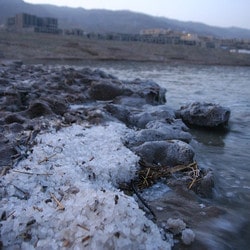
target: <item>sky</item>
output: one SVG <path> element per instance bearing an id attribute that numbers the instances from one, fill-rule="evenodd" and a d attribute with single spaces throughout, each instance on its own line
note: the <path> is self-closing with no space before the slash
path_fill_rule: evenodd
<path id="1" fill-rule="evenodd" d="M 51 4 L 60 6 L 77 7 L 81 7 L 87 9 L 99 9 L 122 10 L 129 10 L 143 13 L 156 16 L 160 16 L 175 19 L 182 21 L 188 21 L 201 22 L 210 25 L 222 27 L 238 27 L 250 29 L 250 0 L 24 0 L 25 2 L 37 4 Z"/>

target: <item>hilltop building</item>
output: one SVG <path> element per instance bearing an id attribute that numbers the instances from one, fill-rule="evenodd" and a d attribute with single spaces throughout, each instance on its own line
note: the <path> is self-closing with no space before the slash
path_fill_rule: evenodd
<path id="1" fill-rule="evenodd" d="M 7 30 L 11 31 L 26 32 L 33 32 L 52 33 L 57 34 L 61 32 L 58 28 L 58 21 L 56 18 L 46 17 L 37 17 L 37 16 L 24 13 L 19 13 L 21 14 L 17 14 L 13 17 L 8 18 L 6 26 L 7 26 Z"/>
<path id="2" fill-rule="evenodd" d="M 155 29 L 145 29 L 140 31 L 140 35 L 157 35 L 155 36 L 162 35 L 168 35 L 172 32 L 171 31 L 170 29 L 154 28 Z"/>

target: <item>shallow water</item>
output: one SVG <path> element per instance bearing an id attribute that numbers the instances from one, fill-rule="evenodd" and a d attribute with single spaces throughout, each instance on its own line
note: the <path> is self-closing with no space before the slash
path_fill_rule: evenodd
<path id="1" fill-rule="evenodd" d="M 184 104 L 195 101 L 203 101 L 216 103 L 231 108 L 230 128 L 229 132 L 224 134 L 215 133 L 211 131 L 199 131 L 195 130 L 191 131 L 195 139 L 191 144 L 195 149 L 197 161 L 201 167 L 209 168 L 213 169 L 215 176 L 215 185 L 214 198 L 208 202 L 227 210 L 227 215 L 207 222 L 201 226 L 200 236 L 206 240 L 208 249 L 246 249 L 250 244 L 250 214 L 249 210 L 250 204 L 250 162 L 249 157 L 250 151 L 249 147 L 250 137 L 250 67 L 244 67 L 213 66 L 193 65 L 172 65 L 152 63 L 124 62 L 78 62 L 76 66 L 83 67 L 99 68 L 121 79 L 130 80 L 137 78 L 153 80 L 167 89 L 167 105 L 177 109 Z"/>

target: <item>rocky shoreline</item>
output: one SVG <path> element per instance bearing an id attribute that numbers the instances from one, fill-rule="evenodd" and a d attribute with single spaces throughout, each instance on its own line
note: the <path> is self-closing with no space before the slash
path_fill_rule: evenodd
<path id="1" fill-rule="evenodd" d="M 120 187 L 127 193 L 139 193 L 138 200 L 146 203 L 146 207 L 142 205 L 143 209 L 150 214 L 147 207 L 151 208 L 155 220 L 158 227 L 174 234 L 176 238 L 181 237 L 181 232 L 187 228 L 195 229 L 198 220 L 205 220 L 225 212 L 219 208 L 209 207 L 209 202 L 201 207 L 201 198 L 212 198 L 214 183 L 212 170 L 202 169 L 195 160 L 195 152 L 190 144 L 192 137 L 189 131 L 189 126 L 208 129 L 226 129 L 230 115 L 230 109 L 209 103 L 194 103 L 174 110 L 168 107 L 165 96 L 166 90 L 153 81 L 142 81 L 138 79 L 131 81 L 122 81 L 115 77 L 99 70 L 93 70 L 86 68 L 77 70 L 70 67 L 34 65 L 23 65 L 21 61 L 8 64 L 1 63 L 0 72 L 0 96 L 1 110 L 0 127 L 1 133 L 0 156 L 0 164 L 1 178 L 17 167 L 20 162 L 28 158 L 37 142 L 36 136 L 52 128 L 59 131 L 75 124 L 84 124 L 90 127 L 100 125 L 105 126 L 106 123 L 115 122 L 125 125 L 129 130 L 121 139 L 124 146 L 139 157 L 137 174 L 131 182 L 119 183 Z M 168 192 L 157 199 L 145 201 L 143 197 L 144 190 L 148 190 L 157 183 L 165 183 L 171 188 L 172 192 Z M 172 218 L 180 218 L 185 225 L 180 230 L 170 226 Z M 203 244 L 198 235 L 195 245 L 199 246 Z M 182 239 L 184 243 L 190 244 L 193 240 L 191 232 L 191 240 Z M 5 199 L 8 192 L 6 191 L 0 193 Z M 164 215 L 163 210 L 168 210 L 168 217 Z M 166 198 L 169 202 L 166 207 Z M 181 238 L 185 238 L 184 232 Z"/>

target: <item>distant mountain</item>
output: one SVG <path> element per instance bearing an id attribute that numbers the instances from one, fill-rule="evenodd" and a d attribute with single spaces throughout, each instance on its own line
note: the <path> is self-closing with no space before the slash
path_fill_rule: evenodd
<path id="1" fill-rule="evenodd" d="M 211 26 L 205 24 L 194 22 L 186 22 L 160 17 L 154 17 L 149 15 L 127 11 L 117 11 L 101 10 L 97 9 L 93 10 L 88 10 L 81 8 L 58 7 L 53 5 L 29 4 L 21 0 L 0 0 L 0 24 L 4 24 L 7 18 L 21 12 L 32 14 L 43 17 L 53 17 L 58 18 L 60 28 L 79 28 L 83 29 L 87 32 L 96 32 L 103 33 L 108 32 L 131 33 L 139 33 L 139 30 L 153 28 L 160 28 L 184 31 L 201 35 L 209 35 L 221 38 L 239 38 L 250 39 L 250 30 L 235 27 L 227 28 L 223 28 Z"/>

